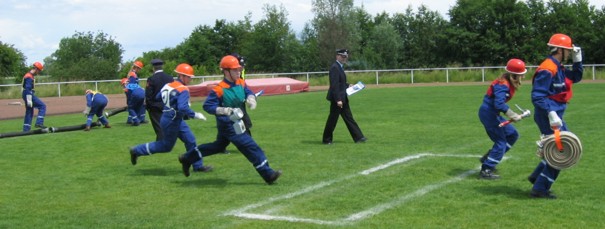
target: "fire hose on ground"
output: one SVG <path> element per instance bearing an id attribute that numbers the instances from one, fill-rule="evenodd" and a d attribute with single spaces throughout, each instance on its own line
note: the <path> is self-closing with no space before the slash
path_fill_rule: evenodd
<path id="1" fill-rule="evenodd" d="M 0 138 L 17 137 L 21 136 L 25 136 L 39 134 L 52 133 L 56 133 L 70 131 L 82 130 L 86 128 L 86 124 L 82 124 L 80 125 L 67 126 L 59 127 L 50 127 L 21 132 L 0 133 Z M 126 111 L 128 107 L 123 107 L 115 109 L 105 112 L 105 117 L 109 118 L 110 117 L 119 113 Z M 101 126 L 98 120 L 97 122 L 92 122 L 91 127 Z"/>

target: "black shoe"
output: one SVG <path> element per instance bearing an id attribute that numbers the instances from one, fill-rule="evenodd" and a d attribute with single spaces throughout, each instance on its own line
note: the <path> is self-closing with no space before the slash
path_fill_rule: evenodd
<path id="1" fill-rule="evenodd" d="M 365 143 L 367 140 L 367 138 L 363 137 L 355 141 L 355 143 Z"/>
<path id="2" fill-rule="evenodd" d="M 537 178 L 535 177 L 528 176 L 527 178 L 530 183 L 533 184 L 534 184 Z"/>
<path id="3" fill-rule="evenodd" d="M 530 193 L 530 197 L 533 198 L 537 198 L 552 199 L 556 199 L 557 197 L 550 192 L 551 191 L 543 192 L 532 190 Z"/>
<path id="4" fill-rule="evenodd" d="M 213 170 L 213 167 L 208 165 L 209 166 L 203 166 L 200 168 L 194 168 L 193 171 L 196 172 L 209 172 Z"/>
<path id="5" fill-rule="evenodd" d="M 135 149 L 131 148 L 129 150 L 131 157 L 131 161 L 132 165 L 136 165 L 137 164 L 137 160 L 138 156 L 134 150 Z"/>
<path id="6" fill-rule="evenodd" d="M 143 121 L 141 121 L 140 124 L 147 124 L 149 122 L 145 120 Z"/>
<path id="7" fill-rule="evenodd" d="M 47 127 L 42 124 L 36 124 L 35 127 L 38 128 L 42 129 L 46 129 Z"/>
<path id="8" fill-rule="evenodd" d="M 191 167 L 191 163 L 185 158 L 185 154 L 181 154 L 183 155 L 179 155 L 178 159 L 181 164 L 182 164 L 182 168 L 183 174 L 187 177 L 191 176 L 190 175 L 190 171 L 189 168 Z"/>
<path id="9" fill-rule="evenodd" d="M 494 174 L 493 170 L 489 169 L 482 169 L 480 172 L 480 179 L 492 180 L 499 179 L 500 177 L 499 175 L 495 174 Z"/>
<path id="10" fill-rule="evenodd" d="M 485 159 L 486 161 L 489 154 L 489 151 L 486 153 L 479 159 L 481 163 L 484 163 Z"/>
<path id="11" fill-rule="evenodd" d="M 267 184 L 271 185 L 281 176 L 282 172 L 281 170 L 277 170 L 266 179 L 265 180 Z"/>

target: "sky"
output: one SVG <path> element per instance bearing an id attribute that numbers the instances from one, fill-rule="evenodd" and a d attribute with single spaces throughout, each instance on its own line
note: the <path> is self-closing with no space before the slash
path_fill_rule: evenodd
<path id="1" fill-rule="evenodd" d="M 124 48 L 123 61 L 130 61 L 141 56 L 145 52 L 174 47 L 185 40 L 197 26 L 204 25 L 214 26 L 216 19 L 224 19 L 229 22 L 236 22 L 243 19 L 250 11 L 252 24 L 256 23 L 264 17 L 263 6 L 267 4 L 284 7 L 292 29 L 298 34 L 313 17 L 312 0 L 43 0 L 0 0 L 0 41 L 12 45 L 26 56 L 27 65 L 37 61 L 42 62 L 44 58 L 49 56 L 57 49 L 61 39 L 71 37 L 77 32 L 102 32 L 110 36 Z M 384 12 L 391 14 L 404 12 L 410 5 L 415 11 L 421 4 L 433 11 L 438 11 L 447 19 L 447 11 L 455 4 L 456 0 L 354 0 L 354 6 L 363 6 L 371 16 Z M 589 0 L 590 4 L 599 8 L 605 5 L 605 0 Z"/>

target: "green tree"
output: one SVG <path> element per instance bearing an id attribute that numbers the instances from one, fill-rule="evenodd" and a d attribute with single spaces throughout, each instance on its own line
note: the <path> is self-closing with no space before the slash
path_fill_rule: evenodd
<path id="1" fill-rule="evenodd" d="M 323 68 L 321 60 L 318 57 L 320 52 L 319 48 L 318 39 L 316 31 L 310 23 L 306 23 L 300 36 L 301 45 L 301 49 L 297 55 L 299 58 L 295 59 L 296 63 L 293 63 L 302 71 L 318 71 Z"/>
<path id="2" fill-rule="evenodd" d="M 196 74 L 215 74 L 219 72 L 218 65 L 222 57 L 242 49 L 241 44 L 249 32 L 250 28 L 250 14 L 248 14 L 243 21 L 239 21 L 238 23 L 228 22 L 224 19 L 220 20 L 216 20 L 214 26 L 201 25 L 195 28 L 189 37 L 175 48 L 176 53 L 180 62 L 186 62 L 190 64 L 199 66 L 196 70 Z"/>
<path id="3" fill-rule="evenodd" d="M 89 80 L 112 79 L 118 78 L 118 67 L 121 62 L 123 51 L 121 45 L 108 35 L 102 32 L 95 33 L 91 32 L 76 32 L 72 37 L 61 39 L 58 49 L 51 55 L 52 63 L 49 67 L 48 72 L 52 77 L 60 81 L 67 80 Z"/>
<path id="4" fill-rule="evenodd" d="M 27 67 L 25 63 L 25 57 L 23 53 L 12 45 L 4 43 L 0 40 L 0 77 L 15 77 L 15 82 L 20 82 L 23 75 L 27 71 Z"/>
<path id="5" fill-rule="evenodd" d="M 290 23 L 287 19 L 288 14 L 283 5 L 279 7 L 267 4 L 262 8 L 266 16 L 255 24 L 247 40 L 243 55 L 249 57 L 246 69 L 252 69 L 256 71 L 271 72 L 288 72 L 295 68 L 292 63 L 295 63 L 295 54 L 301 45 L 296 39 L 294 32 L 290 28 Z"/>
<path id="6" fill-rule="evenodd" d="M 341 48 L 348 48 L 354 56 L 356 52 L 361 53 L 359 47 L 360 33 L 358 25 L 355 20 L 355 10 L 352 0 L 313 0 L 312 5 L 312 11 L 316 14 L 312 21 L 312 25 L 317 32 L 318 40 L 319 57 L 325 71 L 335 59 L 335 50 Z"/>
<path id="7" fill-rule="evenodd" d="M 448 41 L 445 35 L 445 32 L 449 26 L 448 22 L 436 11 L 430 11 L 425 5 L 420 5 L 415 13 L 409 6 L 404 14 L 398 13 L 393 16 L 392 22 L 402 41 L 402 45 L 398 47 L 397 52 L 401 53 L 399 56 L 399 68 L 434 67 L 442 67 L 447 64 L 448 59 L 447 56 L 449 50 L 445 48 Z"/>
<path id="8" fill-rule="evenodd" d="M 529 9 L 524 3 L 514 0 L 458 0 L 457 4 L 449 12 L 451 19 L 450 23 L 454 27 L 447 36 L 451 39 L 452 43 L 447 48 L 451 50 L 455 57 L 461 60 L 468 65 L 494 65 L 505 64 L 508 59 L 512 57 L 516 57 L 526 59 L 525 50 L 521 50 L 522 45 L 528 38 L 524 28 L 531 24 L 529 17 Z"/>

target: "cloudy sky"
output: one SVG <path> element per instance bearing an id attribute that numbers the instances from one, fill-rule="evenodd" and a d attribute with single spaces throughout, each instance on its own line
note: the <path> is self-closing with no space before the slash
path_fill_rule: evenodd
<path id="1" fill-rule="evenodd" d="M 124 52 L 123 61 L 132 60 L 146 52 L 175 46 L 187 38 L 196 26 L 207 25 L 213 26 L 216 19 L 225 19 L 232 22 L 243 20 L 248 11 L 252 13 L 252 23 L 257 23 L 263 16 L 263 4 L 283 5 L 287 12 L 291 26 L 295 32 L 299 33 L 307 22 L 313 18 L 311 0 L 44 0 L 0 0 L 0 41 L 13 45 L 24 53 L 29 64 L 49 56 L 56 50 L 61 39 L 72 36 L 77 32 L 103 32 L 111 36 L 123 46 Z M 456 0 L 354 0 L 354 6 L 363 6 L 372 16 L 382 12 L 393 13 L 403 13 L 409 5 L 415 10 L 422 4 L 433 10 L 439 11 L 445 18 L 449 8 L 455 4 Z M 591 4 L 600 7 L 605 5 L 605 0 L 590 0 Z"/>

